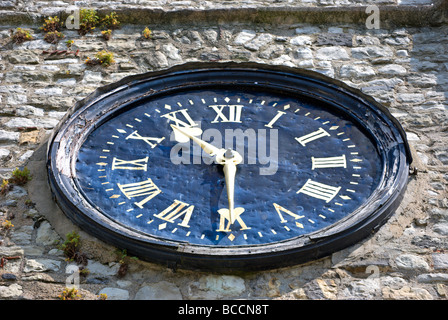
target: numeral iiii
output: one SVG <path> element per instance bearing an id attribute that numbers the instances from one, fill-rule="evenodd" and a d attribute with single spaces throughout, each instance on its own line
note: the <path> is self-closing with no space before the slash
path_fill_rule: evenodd
<path id="1" fill-rule="evenodd" d="M 346 159 L 345 155 L 341 156 L 321 158 L 319 158 L 311 157 L 312 163 L 312 170 L 316 169 L 317 168 L 328 168 L 341 167 L 346 168 Z"/>
<path id="2" fill-rule="evenodd" d="M 310 179 L 307 180 L 307 181 L 297 193 L 302 193 L 313 197 L 319 199 L 325 200 L 327 203 L 331 201 L 337 194 L 340 191 L 341 187 L 335 187 L 320 183 L 314 181 Z"/>

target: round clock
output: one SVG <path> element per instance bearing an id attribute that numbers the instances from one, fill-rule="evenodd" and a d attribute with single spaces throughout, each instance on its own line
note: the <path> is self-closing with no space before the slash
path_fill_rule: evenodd
<path id="1" fill-rule="evenodd" d="M 99 89 L 76 105 L 62 121 L 49 143 L 48 156 L 49 181 L 56 200 L 66 215 L 83 229 L 99 238 L 143 259 L 175 267 L 220 271 L 229 270 L 257 270 L 301 263 L 328 255 L 355 243 L 375 231 L 394 211 L 401 200 L 406 186 L 411 158 L 404 132 L 399 124 L 386 109 L 359 91 L 316 73 L 291 68 L 250 63 L 190 63 L 167 70 L 128 77 L 119 82 Z"/>

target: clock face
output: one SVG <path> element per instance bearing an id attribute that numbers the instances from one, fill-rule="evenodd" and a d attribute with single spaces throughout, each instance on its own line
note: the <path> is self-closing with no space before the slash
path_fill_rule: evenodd
<path id="1" fill-rule="evenodd" d="M 404 189 L 409 158 L 401 129 L 397 123 L 377 105 L 312 78 L 304 82 L 304 76 L 291 71 L 290 79 L 272 70 L 234 70 L 228 67 L 222 70 L 207 70 L 192 67 L 141 79 L 107 92 L 101 92 L 77 107 L 72 116 L 63 123 L 50 151 L 54 170 L 49 169 L 52 187 L 64 211 L 75 221 L 100 237 L 145 258 L 158 261 L 172 261 L 182 266 L 226 268 L 245 267 L 261 268 L 284 265 L 283 261 L 300 262 L 348 245 L 352 240 L 338 241 L 342 238 L 359 239 L 361 229 L 366 228 L 368 233 L 393 212 Z M 268 75 L 274 77 L 261 85 Z M 399 191 L 393 196 L 390 191 L 395 188 Z"/>
<path id="2" fill-rule="evenodd" d="M 382 161 L 370 136 L 346 116 L 331 111 L 327 105 L 302 97 L 291 97 L 250 90 L 221 90 L 220 89 L 182 92 L 149 100 L 113 117 L 93 131 L 79 149 L 76 164 L 76 181 L 85 197 L 108 218 L 146 234 L 176 241 L 215 246 L 255 245 L 285 240 L 319 230 L 335 223 L 353 212 L 370 197 L 380 181 Z M 189 139 L 183 143 L 183 135 L 172 128 L 172 124 L 188 129 L 193 134 L 219 148 L 229 148 L 238 152 L 244 159 L 237 167 L 234 191 L 234 206 L 242 211 L 233 223 L 229 223 L 229 217 L 219 213 L 220 209 L 228 209 L 229 205 L 223 166 L 219 164 L 197 144 Z"/>

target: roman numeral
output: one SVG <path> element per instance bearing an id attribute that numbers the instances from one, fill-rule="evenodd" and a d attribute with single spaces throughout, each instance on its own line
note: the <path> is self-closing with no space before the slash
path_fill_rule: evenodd
<path id="1" fill-rule="evenodd" d="M 141 197 L 145 196 L 145 198 L 139 202 L 134 203 L 139 207 L 143 209 L 143 205 L 162 192 L 153 182 L 149 177 L 147 180 L 139 182 L 126 184 L 117 184 L 122 193 L 129 199 L 137 197 Z"/>
<path id="2" fill-rule="evenodd" d="M 241 227 L 240 230 L 248 230 L 252 228 L 248 227 L 247 226 L 243 220 L 242 221 L 241 215 L 245 210 L 244 208 L 238 207 L 233 209 L 233 211 L 234 221 L 232 221 L 231 222 L 230 215 L 230 210 L 225 208 L 217 210 L 220 215 L 220 221 L 219 228 L 215 231 L 222 232 L 227 232 L 231 231 L 230 229 L 230 225 L 234 223 L 237 220 Z M 228 222 L 226 226 L 225 225 L 226 220 Z"/>
<path id="3" fill-rule="evenodd" d="M 165 139 L 165 137 L 158 138 L 154 137 L 146 137 L 142 136 L 137 132 L 139 131 L 135 131 L 125 138 L 127 139 L 125 140 L 130 139 L 141 140 L 145 142 L 151 146 L 151 148 L 152 148 L 156 147 L 159 143 Z"/>
<path id="4" fill-rule="evenodd" d="M 313 197 L 319 199 L 325 200 L 327 203 L 331 201 L 337 194 L 340 191 L 341 187 L 335 187 L 320 183 L 314 181 L 310 179 L 307 180 L 307 181 L 297 193 L 302 193 Z"/>
<path id="5" fill-rule="evenodd" d="M 321 128 L 318 129 L 318 130 L 298 138 L 296 137 L 295 139 L 303 146 L 304 146 L 308 143 L 315 140 L 326 136 L 330 136 L 330 134 L 323 129 Z"/>
<path id="6" fill-rule="evenodd" d="M 181 109 L 181 110 L 170 112 L 160 116 L 166 118 L 174 122 L 176 126 L 189 127 L 193 127 L 198 125 L 192 120 L 192 119 L 188 113 L 188 109 Z M 181 120 L 177 117 L 181 115 L 184 119 L 185 120 Z M 187 122 L 183 121 L 186 120 Z"/>
<path id="7" fill-rule="evenodd" d="M 278 214 L 280 218 L 280 222 L 282 223 L 286 223 L 287 221 L 283 216 L 281 212 L 283 212 L 291 216 L 295 219 L 299 219 L 305 217 L 303 216 L 298 215 L 275 203 L 273 203 L 274 207 Z"/>
<path id="8" fill-rule="evenodd" d="M 129 170 L 141 170 L 146 171 L 147 167 L 148 157 L 141 159 L 133 160 L 127 161 L 129 160 L 122 160 L 115 157 L 113 159 L 112 166 L 112 170 L 122 169 Z"/>
<path id="9" fill-rule="evenodd" d="M 194 205 L 190 205 L 186 203 L 182 202 L 178 200 L 174 200 L 172 204 L 164 210 L 158 214 L 154 215 L 156 217 L 174 224 L 175 220 L 184 216 L 183 221 L 177 225 L 188 228 L 189 226 L 188 224 L 194 209 Z M 180 210 L 185 209 L 182 211 Z"/>
<path id="10" fill-rule="evenodd" d="M 272 129 L 273 128 L 273 124 L 284 114 L 286 114 L 286 112 L 278 111 L 277 110 L 277 115 L 266 125 L 265 126 Z"/>
<path id="11" fill-rule="evenodd" d="M 210 105 L 209 107 L 213 108 L 213 109 L 217 114 L 216 118 L 210 123 L 227 122 L 236 122 L 241 123 L 241 116 L 242 108 L 245 106 L 241 105 Z M 222 111 L 225 110 L 225 112 Z"/>
<path id="12" fill-rule="evenodd" d="M 345 155 L 341 156 L 321 158 L 319 158 L 311 157 L 312 163 L 312 170 L 316 169 L 317 168 L 330 168 L 341 167 L 346 168 L 346 159 Z"/>
<path id="13" fill-rule="evenodd" d="M 181 127 L 184 131 L 193 136 L 199 136 L 202 134 L 202 130 L 199 128 L 194 128 L 199 125 L 194 122 L 188 113 L 188 109 L 181 109 L 183 110 L 174 111 L 160 116 L 166 118 L 174 122 L 176 126 Z M 191 140 L 181 132 L 174 130 L 174 138 L 177 142 L 184 143 L 188 142 Z M 178 116 L 183 117 L 185 121 L 179 119 Z"/>

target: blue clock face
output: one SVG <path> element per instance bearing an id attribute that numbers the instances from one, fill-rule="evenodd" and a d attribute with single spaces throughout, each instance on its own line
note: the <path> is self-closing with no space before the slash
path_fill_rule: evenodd
<path id="1" fill-rule="evenodd" d="M 384 163 L 374 139 L 358 122 L 323 101 L 300 95 L 295 96 L 249 89 L 226 89 L 208 88 L 152 97 L 111 115 L 88 134 L 78 151 L 75 166 L 75 181 L 84 198 L 106 218 L 133 231 L 159 239 L 196 245 L 234 247 L 275 243 L 322 231 L 356 213 L 380 185 Z M 216 150 L 227 150 L 226 160 L 241 157 L 239 162 L 226 166 L 218 160 L 216 154 L 206 148 L 211 145 Z"/>

